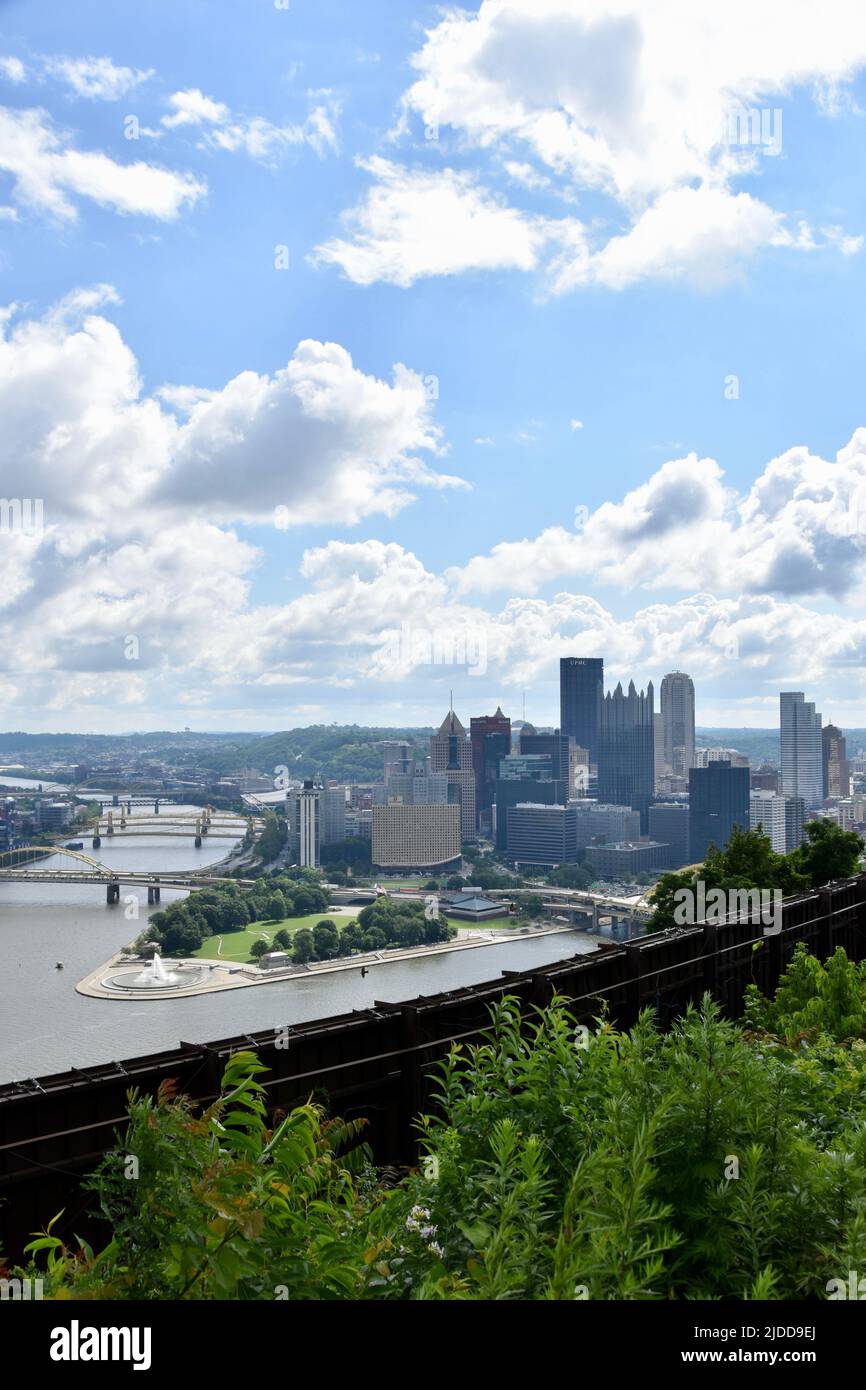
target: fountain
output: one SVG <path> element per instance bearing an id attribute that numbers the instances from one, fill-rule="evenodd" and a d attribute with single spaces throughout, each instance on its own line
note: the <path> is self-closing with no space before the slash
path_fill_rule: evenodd
<path id="1" fill-rule="evenodd" d="M 137 988 L 171 988 L 183 983 L 183 979 L 174 971 L 166 971 L 158 951 L 153 957 L 150 967 L 145 966 L 129 983 L 128 987 Z"/>
<path id="2" fill-rule="evenodd" d="M 180 964 L 176 970 L 166 970 L 159 953 L 155 952 L 151 963 L 136 971 L 130 968 L 107 976 L 102 983 L 110 988 L 122 990 L 146 990 L 167 992 L 197 984 L 204 978 L 206 972 L 203 967 L 190 964 Z"/>

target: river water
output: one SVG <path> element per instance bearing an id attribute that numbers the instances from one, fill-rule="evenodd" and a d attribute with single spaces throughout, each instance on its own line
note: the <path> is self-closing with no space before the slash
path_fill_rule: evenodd
<path id="1" fill-rule="evenodd" d="M 496 978 L 503 969 L 526 969 L 595 948 L 595 942 L 578 933 L 516 939 L 492 946 L 373 966 L 364 980 L 356 969 L 190 998 L 136 1001 L 86 998 L 75 991 L 74 984 L 138 936 L 150 912 L 145 890 L 122 886 L 120 905 L 107 906 L 105 886 L 0 883 L 0 1083 L 135 1056 L 189 1042 L 196 1043 L 348 1012 L 373 1005 L 376 999 L 395 1002 Z M 200 851 L 189 840 L 163 836 L 103 838 L 101 850 L 91 850 L 89 837 L 69 835 L 84 840 L 86 854 L 117 868 L 185 871 L 225 857 L 232 841 L 205 841 Z M 186 894 L 162 890 L 162 905 Z M 58 867 L 61 861 L 55 857 L 40 862 L 40 867 Z"/>

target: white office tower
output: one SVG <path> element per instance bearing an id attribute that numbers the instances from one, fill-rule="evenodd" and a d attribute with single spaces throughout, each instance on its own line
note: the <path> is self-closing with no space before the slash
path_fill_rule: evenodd
<path id="1" fill-rule="evenodd" d="M 785 796 L 802 798 L 807 812 L 821 805 L 823 794 L 822 719 L 814 704 L 805 701 L 803 692 L 780 692 L 781 757 L 781 791 Z"/>
<path id="2" fill-rule="evenodd" d="M 661 684 L 660 701 L 661 719 L 663 734 L 663 756 L 666 772 L 670 775 L 687 779 L 690 768 L 694 765 L 695 743 L 695 709 L 694 686 L 691 676 L 676 670 L 664 676 Z"/>
<path id="3" fill-rule="evenodd" d="M 799 797 L 789 797 L 762 789 L 753 789 L 750 794 L 750 828 L 755 831 L 760 825 L 765 835 L 770 839 L 773 850 L 778 853 L 789 853 L 802 843 L 805 812 L 803 799 Z"/>
<path id="4" fill-rule="evenodd" d="M 320 834 L 322 789 L 309 780 L 304 782 L 302 788 L 289 795 L 290 850 L 292 863 L 300 867 L 318 868 L 320 864 Z"/>

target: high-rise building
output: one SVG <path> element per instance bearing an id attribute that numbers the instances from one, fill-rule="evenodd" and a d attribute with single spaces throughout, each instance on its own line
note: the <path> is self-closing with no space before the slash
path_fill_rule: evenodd
<path id="1" fill-rule="evenodd" d="M 289 843 L 291 863 L 300 867 L 318 868 L 320 864 L 321 816 L 322 788 L 314 784 L 312 780 L 305 780 L 301 788 L 293 790 L 288 795 Z"/>
<path id="2" fill-rule="evenodd" d="M 653 712 L 654 763 L 654 788 L 657 793 L 662 785 L 667 774 L 664 755 L 664 734 L 661 712 Z"/>
<path id="3" fill-rule="evenodd" d="M 548 778 L 514 777 L 505 777 L 497 780 L 495 794 L 495 846 L 499 852 L 508 852 L 508 814 L 510 809 L 520 803 L 559 805 L 566 804 L 568 797 L 565 783 Z"/>
<path id="4" fill-rule="evenodd" d="M 632 680 L 625 695 L 619 682 L 613 693 L 608 692 L 601 703 L 598 739 L 598 798 L 600 802 L 629 805 L 641 815 L 641 834 L 646 834 L 648 809 L 654 794 L 654 692 L 652 681 L 638 694 Z"/>
<path id="5" fill-rule="evenodd" d="M 722 850 L 726 845 L 735 826 L 745 829 L 750 828 L 750 780 L 748 768 L 732 767 L 728 761 L 717 760 L 710 763 L 704 768 L 692 768 L 689 773 L 690 803 L 690 862 L 697 863 L 705 859 L 710 843 Z"/>
<path id="6" fill-rule="evenodd" d="M 576 814 L 573 806 L 527 802 L 520 802 L 507 811 L 507 854 L 516 863 L 552 867 L 565 863 L 573 863 L 577 861 Z"/>
<path id="7" fill-rule="evenodd" d="M 557 730 L 550 733 L 529 733 L 522 731 L 520 736 L 519 751 L 521 755 L 549 755 L 552 763 L 552 776 L 567 783 L 570 797 L 574 795 L 575 779 L 577 767 L 577 745 L 573 739 Z"/>
<path id="8" fill-rule="evenodd" d="M 461 851 L 461 808 L 456 804 L 407 805 L 397 802 L 382 806 L 374 806 L 372 811 L 371 853 L 373 866 L 383 870 L 410 870 L 431 871 L 459 862 Z"/>
<path id="9" fill-rule="evenodd" d="M 460 721 L 451 709 L 436 734 L 430 737 L 430 768 L 432 772 L 445 772 L 449 785 L 455 788 L 461 807 L 461 826 L 464 840 L 473 840 L 476 835 L 475 778 L 472 756 L 472 746 Z"/>
<path id="10" fill-rule="evenodd" d="M 803 798 L 807 811 L 817 808 L 823 799 L 822 724 L 820 713 L 816 711 L 814 703 L 805 701 L 803 692 L 781 692 L 780 697 L 781 752 L 781 790 L 784 795 Z"/>
<path id="11" fill-rule="evenodd" d="M 822 756 L 823 794 L 825 798 L 847 798 L 850 794 L 850 777 L 848 764 L 846 739 L 839 728 L 831 723 L 822 729 Z"/>
<path id="12" fill-rule="evenodd" d="M 762 790 L 778 793 L 780 789 L 780 775 L 777 769 L 765 763 L 758 769 L 751 772 L 751 785 L 753 790 Z"/>
<path id="13" fill-rule="evenodd" d="M 750 767 L 749 758 L 737 750 L 723 747 L 715 747 L 711 748 L 699 748 L 695 750 L 693 766 L 703 768 L 716 761 L 725 761 L 736 767 Z"/>
<path id="14" fill-rule="evenodd" d="M 764 834 L 770 839 L 773 850 L 778 853 L 787 853 L 786 814 L 787 798 L 769 790 L 753 789 L 750 794 L 750 826 L 752 830 L 762 829 Z"/>
<path id="15" fill-rule="evenodd" d="M 476 812 L 479 826 L 489 826 L 489 813 L 493 803 L 494 786 L 498 766 L 497 757 L 504 757 L 510 752 L 511 732 L 511 721 L 498 706 L 495 715 L 472 717 L 470 721 L 470 738 L 475 785 Z M 495 754 L 488 741 L 492 735 L 496 737 Z"/>
<path id="16" fill-rule="evenodd" d="M 689 770 L 694 764 L 695 740 L 695 715 L 694 686 L 691 677 L 684 673 L 676 671 L 663 676 L 660 692 L 660 706 L 663 735 L 663 757 L 666 774 L 687 778 Z"/>
<path id="17" fill-rule="evenodd" d="M 322 818 L 321 823 L 321 844 L 334 844 L 344 841 L 346 837 L 347 787 L 343 785 L 334 785 L 323 788 L 321 799 Z"/>
<path id="18" fill-rule="evenodd" d="M 637 840 L 641 836 L 640 815 L 629 806 L 610 805 L 587 799 L 575 802 L 578 851 L 582 851 L 593 842 L 605 843 Z"/>
<path id="19" fill-rule="evenodd" d="M 413 767 L 413 750 L 411 745 L 405 741 L 387 740 L 383 743 L 384 781 L 386 785 L 390 782 L 392 776 L 410 774 Z"/>
<path id="20" fill-rule="evenodd" d="M 560 729 L 562 734 L 574 739 L 577 746 L 588 750 L 590 766 L 595 766 L 598 761 L 600 712 L 603 696 L 604 670 L 603 658 L 577 657 L 565 657 L 560 659 Z"/>
<path id="21" fill-rule="evenodd" d="M 668 845 L 666 866 L 673 869 L 679 868 L 689 863 L 690 843 L 690 814 L 688 805 L 681 802 L 655 802 L 648 809 L 648 833 L 651 840 Z"/>

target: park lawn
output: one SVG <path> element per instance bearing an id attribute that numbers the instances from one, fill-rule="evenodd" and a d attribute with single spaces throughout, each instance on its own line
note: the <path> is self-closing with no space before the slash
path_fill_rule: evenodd
<path id="1" fill-rule="evenodd" d="M 288 930 L 290 935 L 300 928 L 312 929 L 319 922 L 327 918 L 340 926 L 345 926 L 358 919 L 346 915 L 322 912 L 305 916 L 255 923 L 240 931 L 216 934 L 203 942 L 202 946 L 191 954 L 195 957 L 237 964 L 251 962 L 251 948 L 255 941 L 265 939 L 270 946 L 276 933 L 282 929 Z M 471 923 L 451 918 L 449 924 L 459 928 L 471 927 Z M 497 919 L 495 925 L 504 924 L 508 919 Z"/>
<path id="2" fill-rule="evenodd" d="M 239 931 L 219 933 L 205 939 L 201 947 L 191 954 L 195 957 L 237 963 L 249 962 L 252 945 L 255 941 L 265 939 L 270 946 L 277 931 L 284 929 L 291 935 L 300 928 L 313 929 L 319 922 L 328 919 L 341 926 L 357 920 L 350 916 L 325 910 L 312 914 L 272 921 L 268 920 L 251 924 Z"/>

